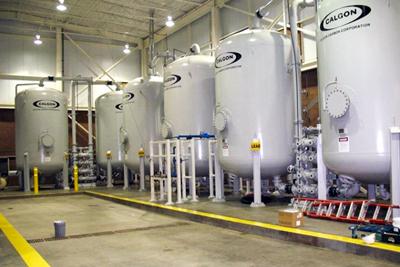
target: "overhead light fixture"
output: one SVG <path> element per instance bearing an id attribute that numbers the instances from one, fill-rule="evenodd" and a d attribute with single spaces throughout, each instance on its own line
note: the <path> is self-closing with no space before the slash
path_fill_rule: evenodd
<path id="1" fill-rule="evenodd" d="M 58 0 L 59 3 L 56 8 L 58 9 L 56 10 L 62 11 L 62 12 L 67 10 L 67 8 L 64 4 L 64 0 Z"/>
<path id="2" fill-rule="evenodd" d="M 35 37 L 34 41 L 33 41 L 35 45 L 39 45 L 38 46 L 42 44 L 43 43 L 41 39 L 41 36 L 38 34 L 36 34 Z"/>
<path id="3" fill-rule="evenodd" d="M 172 18 L 172 16 L 167 16 L 167 21 L 166 19 L 165 25 L 168 27 L 173 27 L 175 24 Z"/>
<path id="4" fill-rule="evenodd" d="M 126 54 L 130 54 L 131 52 L 129 44 L 127 44 L 129 43 L 125 44 L 123 52 Z"/>

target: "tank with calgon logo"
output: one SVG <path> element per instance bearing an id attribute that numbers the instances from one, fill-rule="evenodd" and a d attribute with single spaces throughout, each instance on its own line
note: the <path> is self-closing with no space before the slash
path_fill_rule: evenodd
<path id="1" fill-rule="evenodd" d="M 107 152 L 111 151 L 111 164 L 113 168 L 122 168 L 124 152 L 122 146 L 120 136 L 120 129 L 123 123 L 123 90 L 108 92 L 98 97 L 95 102 L 96 112 L 96 157 L 97 163 L 101 168 L 106 169 L 107 167 Z"/>
<path id="2" fill-rule="evenodd" d="M 169 138 L 181 136 L 192 136 L 204 134 L 214 135 L 213 117 L 215 106 L 214 63 L 214 57 L 203 55 L 189 55 L 176 60 L 168 65 L 165 70 L 164 91 L 164 103 L 165 119 L 162 126 L 162 134 L 164 138 Z M 208 145 L 206 141 L 196 141 L 195 145 L 196 161 L 196 176 L 208 175 Z"/>
<path id="3" fill-rule="evenodd" d="M 41 175 L 50 176 L 58 173 L 62 171 L 64 163 L 65 152 L 68 152 L 68 132 L 67 109 L 67 97 L 60 91 L 54 89 L 39 87 L 27 89 L 17 94 L 15 100 L 16 145 L 16 162 L 18 170 L 23 171 L 24 163 L 24 153 L 28 154 L 30 169 L 37 167 Z"/>
<path id="4" fill-rule="evenodd" d="M 215 126 L 217 131 L 218 151 L 219 160 L 223 169 L 242 177 L 249 178 L 253 176 L 252 154 L 250 147 L 252 140 L 257 138 L 260 142 L 261 164 L 261 174 L 263 178 L 285 174 L 287 166 L 293 162 L 294 111 L 293 82 L 293 58 L 290 40 L 282 34 L 260 29 L 251 29 L 233 35 L 223 40 L 216 51 L 215 69 L 216 89 L 216 105 Z"/>
<path id="5" fill-rule="evenodd" d="M 123 103 L 124 107 L 123 114 L 123 128 L 121 128 L 121 140 L 124 146 L 126 153 L 124 161 L 127 166 L 133 171 L 138 172 L 140 167 L 140 158 L 138 153 L 141 148 L 145 151 L 145 166 L 148 167 L 149 149 L 149 142 L 154 141 L 161 140 L 161 122 L 163 111 L 163 78 L 158 76 L 150 76 L 148 79 L 144 78 L 138 78 L 129 83 L 124 90 L 124 97 Z M 158 155 L 158 148 L 154 148 L 154 153 Z"/>
<path id="6" fill-rule="evenodd" d="M 400 106 L 397 101 L 400 97 L 400 50 L 397 46 L 400 42 L 400 36 L 397 32 L 400 24 L 400 1 L 388 1 L 362 0 L 356 1 L 339 0 L 335 1 L 319 1 L 317 9 L 318 23 L 317 36 L 318 58 L 318 74 L 323 143 L 323 153 L 324 161 L 328 168 L 338 174 L 351 176 L 365 183 L 372 183 L 385 184 L 389 183 L 390 161 L 390 139 L 389 128 L 400 124 Z"/>

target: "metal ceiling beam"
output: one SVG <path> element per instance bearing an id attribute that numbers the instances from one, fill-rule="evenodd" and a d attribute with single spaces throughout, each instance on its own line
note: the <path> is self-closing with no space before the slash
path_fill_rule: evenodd
<path id="1" fill-rule="evenodd" d="M 66 29 L 66 30 L 84 34 L 87 34 L 98 37 L 108 39 L 124 42 L 128 42 L 139 46 L 142 40 L 141 38 L 133 37 L 128 34 L 113 32 L 105 30 L 101 30 L 90 27 L 71 24 L 66 23 L 56 22 L 36 16 L 29 15 L 16 12 L 10 12 L 0 11 L 1 15 L 1 19 L 18 21 L 27 23 L 31 23 L 36 25 L 49 27 L 52 29 L 59 27 Z"/>

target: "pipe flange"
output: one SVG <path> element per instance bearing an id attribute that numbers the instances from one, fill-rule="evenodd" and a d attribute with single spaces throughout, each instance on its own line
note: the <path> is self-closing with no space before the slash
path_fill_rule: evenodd
<path id="1" fill-rule="evenodd" d="M 349 97 L 344 90 L 337 88 L 335 88 L 335 89 L 329 92 L 325 99 L 325 105 L 330 116 L 337 119 L 344 116 L 348 110 L 350 106 L 350 99 Z"/>

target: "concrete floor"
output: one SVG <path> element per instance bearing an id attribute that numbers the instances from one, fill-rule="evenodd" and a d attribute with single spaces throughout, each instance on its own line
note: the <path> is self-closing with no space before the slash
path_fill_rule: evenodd
<path id="1" fill-rule="evenodd" d="M 199 202 L 195 203 L 188 202 L 177 206 L 194 210 L 208 212 L 250 220 L 274 224 L 278 224 L 278 210 L 288 208 L 288 202 L 284 201 L 282 202 L 276 201 L 272 202 L 261 208 L 251 208 L 247 205 L 240 202 L 240 196 L 226 196 L 226 201 L 222 203 L 216 203 L 211 201 L 206 197 L 202 197 Z M 302 229 L 325 233 L 350 237 L 351 233 L 348 229 L 350 224 L 341 222 L 336 222 L 327 220 L 311 219 L 306 217 L 304 220 L 304 225 Z M 149 201 L 150 197 L 149 192 L 138 192 L 138 190 L 123 190 L 120 188 L 115 188 L 109 189 L 102 187 L 98 187 L 90 190 L 100 192 L 109 193 L 115 195 Z"/>
<path id="2" fill-rule="evenodd" d="M 99 235 L 54 241 L 47 241 L 32 244 L 45 259 L 53 266 L 202 266 L 304 266 L 309 265 L 330 267 L 331 266 L 364 266 L 397 266 L 399 265 L 366 257 L 337 252 L 233 231 L 173 218 L 132 208 L 83 195 L 9 200 L 0 200 L 0 210 L 21 234 L 27 239 L 39 239 L 53 236 L 53 220 L 62 219 L 67 222 L 67 236 L 92 233 L 99 233 Z M 0 234 L 0 256 L 1 266 L 23 266 L 22 262 Z M 124 229 L 128 231 L 121 233 L 103 233 L 107 231 L 116 231 Z"/>

